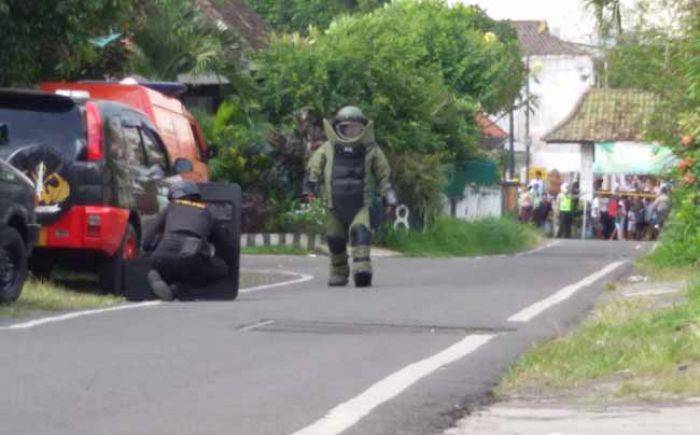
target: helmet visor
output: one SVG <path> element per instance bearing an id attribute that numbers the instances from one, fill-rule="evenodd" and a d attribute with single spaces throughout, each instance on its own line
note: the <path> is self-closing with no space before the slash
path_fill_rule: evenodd
<path id="1" fill-rule="evenodd" d="M 337 133 L 340 138 L 347 141 L 351 141 L 359 139 L 364 134 L 365 126 L 363 123 L 355 121 L 346 121 L 338 124 L 336 128 Z"/>

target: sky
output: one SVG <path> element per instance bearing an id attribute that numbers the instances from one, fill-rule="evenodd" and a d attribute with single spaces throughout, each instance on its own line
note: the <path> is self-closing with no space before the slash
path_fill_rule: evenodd
<path id="1" fill-rule="evenodd" d="M 450 0 L 450 3 L 476 4 L 487 12 L 489 16 L 495 19 L 528 20 L 545 20 L 549 23 L 550 32 L 566 40 L 584 43 L 593 43 L 592 39 L 595 29 L 595 20 L 582 8 L 582 0 Z"/>

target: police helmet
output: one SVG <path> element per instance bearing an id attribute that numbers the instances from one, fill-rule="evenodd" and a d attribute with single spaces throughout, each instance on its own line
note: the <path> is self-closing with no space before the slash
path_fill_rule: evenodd
<path id="1" fill-rule="evenodd" d="M 174 183 L 169 190 L 168 197 L 169 200 L 194 199 L 201 199 L 201 192 L 197 184 L 191 181 L 185 180 Z"/>

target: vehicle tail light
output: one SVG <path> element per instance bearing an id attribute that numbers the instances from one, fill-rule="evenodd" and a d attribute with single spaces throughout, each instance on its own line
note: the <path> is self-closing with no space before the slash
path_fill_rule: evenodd
<path id="1" fill-rule="evenodd" d="M 89 237 L 100 237 L 101 222 L 101 218 L 99 215 L 89 214 L 87 217 L 87 228 L 86 235 Z"/>
<path id="2" fill-rule="evenodd" d="M 87 140 L 88 144 L 87 149 L 87 161 L 100 161 L 104 156 L 104 132 L 102 120 L 98 106 L 93 102 L 87 102 L 85 106 L 86 111 L 87 131 Z"/>

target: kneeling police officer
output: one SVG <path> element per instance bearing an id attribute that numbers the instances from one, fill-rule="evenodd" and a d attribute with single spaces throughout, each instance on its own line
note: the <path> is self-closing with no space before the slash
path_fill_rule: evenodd
<path id="1" fill-rule="evenodd" d="M 347 285 L 350 273 L 347 250 L 348 237 L 352 248 L 354 282 L 357 287 L 366 287 L 372 285 L 372 270 L 370 254 L 372 235 L 370 228 L 370 178 L 374 175 L 377 189 L 386 207 L 393 207 L 397 205 L 397 198 L 390 182 L 390 166 L 384 153 L 375 142 L 373 123 L 367 119 L 358 107 L 349 106 L 340 110 L 332 121 L 324 120 L 324 128 L 328 141 L 315 151 L 308 164 L 308 177 L 304 187 L 305 195 L 312 197 L 323 191 L 323 197 L 329 212 L 326 224 L 326 231 L 331 263 L 329 286 L 342 286 Z"/>
<path id="2" fill-rule="evenodd" d="M 213 258 L 213 246 L 223 245 L 225 237 L 201 198 L 201 193 L 196 183 L 189 181 L 182 181 L 173 185 L 168 194 L 169 206 L 159 214 L 155 222 L 146 232 L 143 239 L 144 250 L 152 252 L 151 259 L 153 268 L 148 274 L 148 281 L 154 293 L 163 300 L 173 300 L 185 285 L 205 285 L 207 282 L 222 278 L 227 274 L 226 264 Z"/>

